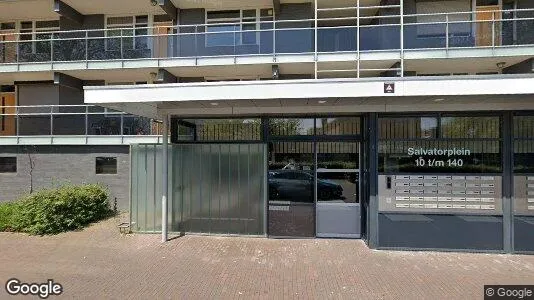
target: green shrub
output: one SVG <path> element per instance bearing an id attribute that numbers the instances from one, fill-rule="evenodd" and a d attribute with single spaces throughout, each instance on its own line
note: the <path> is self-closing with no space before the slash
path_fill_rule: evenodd
<path id="1" fill-rule="evenodd" d="M 12 231 L 14 230 L 13 226 L 16 215 L 19 210 L 19 203 L 17 202 L 8 202 L 6 203 L 1 203 L 0 206 L 0 231 Z"/>
<path id="2" fill-rule="evenodd" d="M 43 190 L 25 197 L 14 204 L 15 208 L 11 218 L 11 228 L 16 231 L 29 233 L 34 235 L 55 234 L 67 231 L 80 229 L 93 222 L 98 221 L 112 215 L 112 211 L 109 205 L 109 197 L 108 192 L 105 188 L 98 185 L 70 186 L 70 185 L 55 189 Z"/>

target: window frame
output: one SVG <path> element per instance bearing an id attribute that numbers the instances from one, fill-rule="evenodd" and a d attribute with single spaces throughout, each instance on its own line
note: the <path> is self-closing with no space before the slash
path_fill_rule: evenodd
<path id="1" fill-rule="evenodd" d="M 119 170 L 118 157 L 116 156 L 96 156 L 95 159 L 95 175 L 117 175 L 119 174 Z M 115 163 L 115 172 L 110 172 L 112 173 L 106 172 L 98 172 L 99 168 L 98 165 L 99 159 L 103 159 L 107 161 L 110 160 L 114 161 Z M 104 168 L 101 169 L 104 170 Z"/>
<path id="2" fill-rule="evenodd" d="M 259 45 L 261 36 L 260 31 L 262 22 L 267 22 L 271 21 L 274 22 L 275 18 L 275 9 L 270 7 L 266 8 L 263 8 L 236 9 L 212 10 L 205 10 L 205 23 L 204 27 L 205 31 L 205 47 L 209 48 L 216 47 L 250 46 Z M 209 40 L 210 33 L 220 34 L 222 35 L 224 31 L 214 32 L 209 32 L 210 24 L 223 25 L 226 23 L 235 27 L 240 27 L 236 30 L 230 31 L 230 33 L 234 33 L 233 44 L 224 44 L 210 45 Z M 207 14 L 214 12 L 219 12 L 222 11 L 239 11 L 239 17 L 227 18 L 217 18 L 209 19 Z M 248 31 L 255 31 L 255 43 L 243 43 L 243 37 Z M 250 11 L 255 9 L 255 17 L 244 17 L 244 11 Z M 267 17 L 261 17 L 261 11 L 265 9 L 271 10 L 272 14 Z M 253 30 L 244 30 L 243 28 L 248 25 L 255 25 Z"/>
<path id="3" fill-rule="evenodd" d="M 50 40 L 54 38 L 54 33 L 61 30 L 60 27 L 59 19 L 50 19 L 48 20 L 36 20 L 20 21 L 16 23 L 16 27 L 15 32 L 19 33 L 17 37 L 17 42 L 22 42 L 26 43 L 31 40 L 32 50 L 32 54 L 37 54 L 37 43 L 42 42 L 46 42 L 50 43 Z M 49 27 L 37 27 L 37 22 L 57 22 L 57 26 Z M 37 40 L 37 36 L 44 34 L 50 35 L 50 38 L 41 40 Z M 22 23 L 31 23 L 31 28 L 22 28 Z M 25 36 L 31 36 L 30 40 L 23 40 L 20 38 L 24 35 Z"/>
<path id="4" fill-rule="evenodd" d="M 113 51 L 108 44 L 108 41 L 112 39 L 120 39 L 122 45 L 122 38 L 132 38 L 132 50 L 144 49 L 146 48 L 138 48 L 136 44 L 136 36 L 147 37 L 147 48 L 145 49 L 150 49 L 152 52 L 152 45 L 148 41 L 148 37 L 152 34 L 153 14 L 139 15 L 136 14 L 132 15 L 105 15 L 105 35 L 105 51 Z M 109 24 L 109 20 L 114 18 L 130 18 L 131 23 Z M 110 31 L 120 30 L 120 34 L 117 36 L 110 36 L 109 33 Z M 146 34 L 141 34 L 137 35 L 136 33 L 138 29 L 145 29 L 147 30 Z M 138 17 L 147 17 L 147 23 L 138 22 Z M 132 30 L 132 36 L 127 36 L 122 32 L 125 30 Z M 124 47 L 121 47 L 121 53 L 124 49 Z"/>
<path id="5" fill-rule="evenodd" d="M 428 113 L 418 113 L 401 115 L 397 114 L 379 114 L 377 128 L 378 137 L 377 135 L 378 147 L 380 148 L 382 143 L 422 142 L 438 143 L 443 142 L 498 142 L 500 163 L 499 165 L 500 171 L 496 172 L 487 171 L 483 172 L 446 172 L 443 174 L 454 174 L 458 173 L 467 174 L 498 174 L 496 175 L 502 174 L 504 170 L 503 167 L 505 157 L 504 144 L 504 134 L 503 115 L 489 112 L 460 113 L 440 112 L 432 112 Z M 380 118 L 397 118 L 401 119 L 412 118 L 425 118 L 423 117 L 433 118 L 437 118 L 438 122 L 436 134 L 435 138 L 392 138 L 380 137 Z M 483 118 L 498 118 L 498 137 L 443 137 L 442 130 L 443 132 L 442 119 L 447 117 L 470 118 L 468 117 Z M 385 169 L 385 164 L 383 170 L 381 170 L 380 162 L 378 166 L 380 176 L 381 175 L 415 174 L 413 171 L 399 171 L 393 172 Z M 424 169 L 418 173 L 426 173 L 430 174 L 434 172 L 428 172 Z M 378 149 L 378 155 L 384 155 Z"/>
<path id="6" fill-rule="evenodd" d="M 14 167 L 15 165 L 14 171 L 2 171 L 0 168 L 0 174 L 17 174 L 18 172 L 18 157 L 16 156 L 2 156 L 1 155 L 0 160 L 7 159 L 14 159 Z"/>

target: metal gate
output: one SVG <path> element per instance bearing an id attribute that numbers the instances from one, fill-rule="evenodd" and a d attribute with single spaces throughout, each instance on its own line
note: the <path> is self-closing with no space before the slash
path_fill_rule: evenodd
<path id="1" fill-rule="evenodd" d="M 171 231 L 216 234 L 265 235 L 265 217 L 266 145 L 257 144 L 182 144 L 169 146 L 169 222 L 168 227 Z M 161 232 L 161 187 L 162 145 L 131 145 L 131 207 L 130 212 L 133 231 L 141 232 Z"/>

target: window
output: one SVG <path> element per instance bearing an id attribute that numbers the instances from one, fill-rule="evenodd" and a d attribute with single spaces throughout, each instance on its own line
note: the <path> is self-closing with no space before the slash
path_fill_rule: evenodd
<path id="1" fill-rule="evenodd" d="M 23 51 L 37 53 L 50 53 L 51 46 L 50 39 L 52 39 L 54 31 L 60 31 L 59 20 L 49 20 L 47 21 L 24 21 L 20 23 L 21 27 L 20 32 L 21 34 L 19 39 L 22 41 L 33 41 L 30 43 L 26 44 L 28 49 L 24 49 Z"/>
<path id="2" fill-rule="evenodd" d="M 210 47 L 221 46 L 248 45 L 254 45 L 258 44 L 260 36 L 260 21 L 273 21 L 273 9 L 251 9 L 249 10 L 238 10 L 210 11 L 206 12 L 206 29 L 207 35 L 206 42 L 206 46 Z"/>
<path id="3" fill-rule="evenodd" d="M 500 130 L 500 118 L 492 116 L 470 117 L 447 115 L 443 116 L 414 118 L 388 117 L 379 119 L 379 172 L 388 173 L 502 173 L 501 150 L 502 144 Z"/>
<path id="4" fill-rule="evenodd" d="M 106 50 L 111 51 L 115 51 L 137 49 L 145 49 L 149 48 L 148 41 L 148 16 L 144 15 L 145 16 L 138 16 L 108 17 L 106 23 L 106 28 L 109 29 L 105 32 L 107 37 L 106 41 Z M 122 40 L 122 49 L 121 46 L 121 38 Z"/>
<path id="5" fill-rule="evenodd" d="M 173 120 L 173 141 L 188 140 L 205 141 L 252 141 L 261 139 L 261 119 L 200 119 L 196 120 L 192 119 L 190 120 Z"/>
<path id="6" fill-rule="evenodd" d="M 534 174 L 534 116 L 515 116 L 514 119 L 513 133 L 514 139 L 514 173 Z"/>
<path id="7" fill-rule="evenodd" d="M 337 118 L 316 118 L 316 125 L 317 135 L 355 135 L 360 134 L 360 125 L 361 119 L 357 117 L 341 117 Z"/>
<path id="8" fill-rule="evenodd" d="M 437 137 L 437 129 L 438 119 L 434 117 L 413 117 L 401 118 L 396 117 L 392 118 L 381 118 L 379 122 L 379 139 L 417 139 L 421 138 L 425 139 Z"/>
<path id="9" fill-rule="evenodd" d="M 16 173 L 17 171 L 17 158 L 15 157 L 0 157 L 0 173 Z"/>
<path id="10" fill-rule="evenodd" d="M 281 136 L 304 135 L 314 135 L 315 120 L 311 118 L 310 119 L 290 118 L 285 119 L 269 119 L 269 133 L 274 136 Z"/>
<path id="11" fill-rule="evenodd" d="M 469 21 L 471 17 L 470 13 L 460 14 L 456 12 L 470 12 L 471 8 L 470 1 L 460 0 L 428 1 L 417 0 L 416 5 L 416 14 L 424 14 L 417 17 L 417 23 L 423 23 L 446 22 L 447 18 L 446 13 L 448 13 L 448 20 L 451 22 L 456 22 Z M 422 24 L 417 26 L 417 32 L 418 36 L 443 36 L 446 32 L 446 24 Z M 471 27 L 471 23 L 453 23 L 449 25 L 449 34 L 461 36 L 470 34 Z"/>
<path id="12" fill-rule="evenodd" d="M 115 157 L 97 157 L 96 160 L 96 174 L 117 174 L 117 158 Z"/>

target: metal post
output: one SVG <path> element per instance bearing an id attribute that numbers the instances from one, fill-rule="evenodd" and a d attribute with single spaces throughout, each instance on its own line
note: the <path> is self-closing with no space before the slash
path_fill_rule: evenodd
<path id="1" fill-rule="evenodd" d="M 168 218 L 167 214 L 168 204 L 167 198 L 168 194 L 168 182 L 169 178 L 168 169 L 168 115 L 164 113 L 163 118 L 163 138 L 162 142 L 163 148 L 162 169 L 163 171 L 162 202 L 162 243 L 166 242 L 168 238 L 167 226 Z"/>
<path id="2" fill-rule="evenodd" d="M 378 117 L 377 113 L 370 113 L 368 123 L 368 135 L 369 163 L 369 199 L 369 219 L 368 230 L 369 234 L 368 239 L 368 244 L 370 248 L 376 249 L 379 245 L 379 232 L 378 228 L 379 224 L 378 219 L 378 203 L 379 199 L 378 182 L 378 136 L 377 132 L 378 124 Z"/>
<path id="3" fill-rule="evenodd" d="M 450 45 L 449 38 L 449 16 L 447 13 L 446 18 L 446 50 L 448 51 Z"/>
<path id="4" fill-rule="evenodd" d="M 276 26 L 277 20 L 275 19 L 273 19 L 273 30 L 272 28 L 273 34 L 273 62 L 276 62 L 276 58 L 275 60 L 276 54 Z M 275 17 L 276 19 L 276 16 Z"/>
<path id="5" fill-rule="evenodd" d="M 123 136 L 124 134 L 124 113 L 121 113 L 120 126 L 120 131 L 121 129 L 120 135 Z"/>
<path id="6" fill-rule="evenodd" d="M 50 61 L 52 62 L 54 61 L 53 52 L 54 54 L 53 45 L 54 37 L 54 33 L 51 34 L 50 43 L 50 52 L 51 50 L 50 57 Z"/>
<path id="7" fill-rule="evenodd" d="M 50 115 L 50 135 L 53 136 L 53 114 L 54 106 L 51 106 Z"/>
<path id="8" fill-rule="evenodd" d="M 90 32 L 86 31 L 85 34 L 85 59 L 87 63 L 88 59 L 88 47 L 89 49 L 88 45 L 89 41 L 88 33 Z"/>
<path id="9" fill-rule="evenodd" d="M 121 55 L 121 59 L 124 59 L 123 46 L 123 31 L 121 28 L 120 33 L 120 47 Z"/>
<path id="10" fill-rule="evenodd" d="M 503 127 L 501 132 L 503 136 L 503 159 L 504 157 L 503 166 L 502 198 L 503 204 L 502 203 L 503 215 L 503 250 L 507 253 L 512 253 L 514 249 L 513 233 L 514 229 L 513 222 L 513 201 L 514 197 L 513 192 L 514 192 L 513 183 L 513 139 L 512 135 L 513 119 L 512 113 L 508 112 L 503 115 Z"/>
<path id="11" fill-rule="evenodd" d="M 87 139 L 88 133 L 88 120 L 89 106 L 86 106 L 85 109 L 85 135 Z"/>
<path id="12" fill-rule="evenodd" d="M 401 57 L 401 77 L 404 77 L 404 0 L 400 0 L 400 24 L 401 28 L 400 33 L 400 39 Z"/>
<path id="13" fill-rule="evenodd" d="M 20 134 L 20 124 L 19 107 L 15 107 L 16 121 L 16 130 L 17 140 L 17 144 L 19 144 Z"/>
<path id="14" fill-rule="evenodd" d="M 494 50 L 495 46 L 495 12 L 492 12 L 492 47 Z"/>
<path id="15" fill-rule="evenodd" d="M 357 0 L 357 43 L 357 78 L 360 78 L 360 0 Z"/>
<path id="16" fill-rule="evenodd" d="M 317 52 L 318 40 L 318 1 L 320 0 L 315 0 L 314 3 L 315 3 L 314 18 L 315 29 L 314 32 L 315 32 L 314 37 L 314 74 L 316 80 L 318 77 L 318 56 Z"/>

